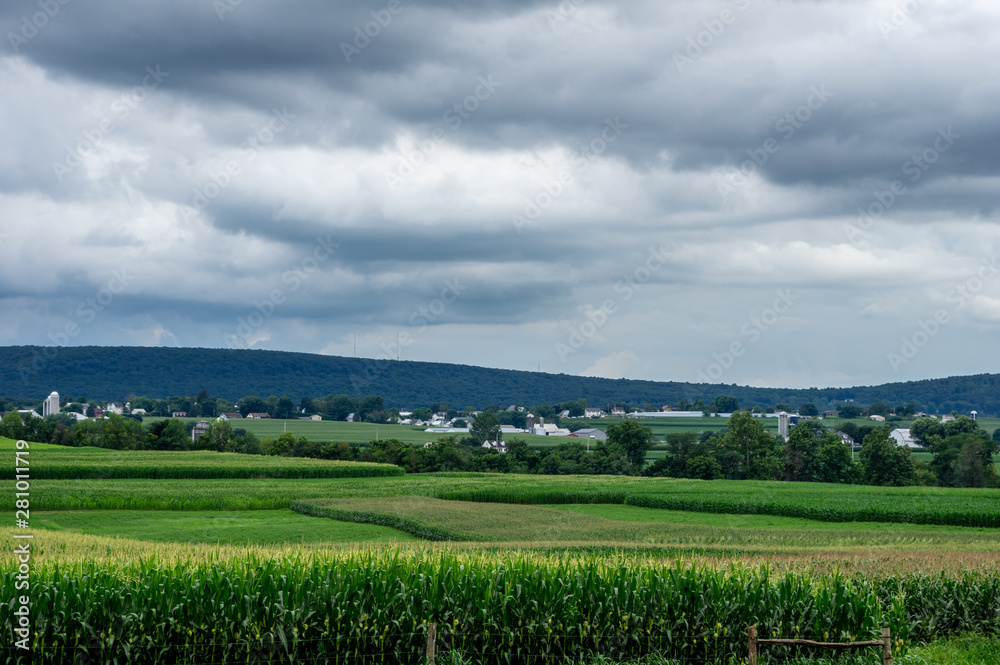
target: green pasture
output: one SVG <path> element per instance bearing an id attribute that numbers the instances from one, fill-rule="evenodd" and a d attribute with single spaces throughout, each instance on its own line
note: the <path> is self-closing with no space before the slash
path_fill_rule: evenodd
<path id="1" fill-rule="evenodd" d="M 35 513 L 33 526 L 49 530 L 77 532 L 103 536 L 162 542 L 243 544 L 349 543 L 400 542 L 418 540 L 407 534 L 386 527 L 329 520 L 323 522 L 288 510 L 242 511 L 118 511 L 55 512 Z"/>

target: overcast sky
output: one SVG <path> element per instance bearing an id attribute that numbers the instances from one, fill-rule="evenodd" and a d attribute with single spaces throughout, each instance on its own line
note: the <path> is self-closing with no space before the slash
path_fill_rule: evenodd
<path id="1" fill-rule="evenodd" d="M 352 356 L 363 356 L 449 362 L 583 375 L 795 387 L 851 385 L 1000 371 L 1000 232 L 997 205 L 1000 194 L 1000 5 L 993 0 L 756 0 L 346 1 L 162 0 L 137 3 L 73 0 L 0 4 L 0 345 L 148 345 L 275 349 Z"/>

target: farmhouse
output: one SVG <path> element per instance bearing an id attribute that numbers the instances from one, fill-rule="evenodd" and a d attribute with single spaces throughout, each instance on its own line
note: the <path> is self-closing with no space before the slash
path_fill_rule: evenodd
<path id="1" fill-rule="evenodd" d="M 844 444 L 850 446 L 854 446 L 856 442 L 855 442 L 854 438 L 847 434 L 843 432 L 835 432 L 841 439 Z"/>
<path id="2" fill-rule="evenodd" d="M 187 412 L 181 411 L 175 411 L 177 412 L 172 412 L 171 416 L 175 418 L 182 418 L 187 417 Z"/>
<path id="3" fill-rule="evenodd" d="M 880 415 L 872 415 L 868 418 L 873 421 L 878 422 L 883 422 L 885 421 L 885 417 Z"/>
<path id="4" fill-rule="evenodd" d="M 247 414 L 246 419 L 268 419 L 271 417 L 267 413 L 257 412 L 252 412 Z"/>
<path id="5" fill-rule="evenodd" d="M 604 414 L 602 410 L 598 408 L 585 408 L 585 416 L 592 418 L 601 418 Z"/>

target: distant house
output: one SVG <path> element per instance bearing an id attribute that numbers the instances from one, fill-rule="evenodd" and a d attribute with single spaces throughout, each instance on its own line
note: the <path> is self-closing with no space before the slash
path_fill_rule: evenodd
<path id="1" fill-rule="evenodd" d="M 871 421 L 880 422 L 884 422 L 886 418 L 880 415 L 872 415 L 869 417 Z"/>
<path id="2" fill-rule="evenodd" d="M 315 415 L 299 417 L 296 419 L 301 420 L 315 421 L 322 420 L 321 416 L 317 414 L 313 414 Z"/>
<path id="3" fill-rule="evenodd" d="M 131 412 L 134 415 L 144 415 L 148 412 L 144 409 L 140 408 L 135 408 L 137 409 L 132 409 Z"/>
<path id="4" fill-rule="evenodd" d="M 568 418 L 570 413 L 569 410 L 562 410 L 558 415 L 559 418 Z"/>
<path id="5" fill-rule="evenodd" d="M 920 447 L 911 436 L 910 429 L 904 428 L 893 429 L 890 435 L 895 441 L 897 445 L 913 448 Z"/>
<path id="6" fill-rule="evenodd" d="M 604 414 L 602 410 L 598 408 L 585 408 L 585 416 L 592 418 L 601 418 Z"/>
<path id="7" fill-rule="evenodd" d="M 507 451 L 507 447 L 506 442 L 502 441 L 485 441 L 482 446 L 483 448 L 492 449 L 504 455 Z"/>
<path id="8" fill-rule="evenodd" d="M 347 422 L 355 422 L 355 413 L 351 412 L 353 413 L 348 414 L 347 418 L 346 419 Z"/>
<path id="9" fill-rule="evenodd" d="M 257 412 L 252 412 L 247 414 L 246 419 L 268 419 L 271 417 L 267 413 Z"/>
<path id="10" fill-rule="evenodd" d="M 200 437 L 206 433 L 209 427 L 209 422 L 202 420 L 195 424 L 194 428 L 192 430 L 192 442 L 196 442 Z"/>
<path id="11" fill-rule="evenodd" d="M 229 420 L 237 419 L 241 419 L 244 417 L 238 412 L 227 412 L 220 415 L 219 418 Z"/>
<path id="12" fill-rule="evenodd" d="M 833 417 L 837 416 L 837 411 L 828 410 L 830 411 L 824 411 L 824 416 L 829 417 Z"/>
<path id="13" fill-rule="evenodd" d="M 836 434 L 840 437 L 842 441 L 845 445 L 854 446 L 856 441 L 849 435 L 843 432 L 837 432 Z"/>
<path id="14" fill-rule="evenodd" d="M 175 412 L 172 412 L 172 417 L 177 418 L 182 418 L 187 417 L 187 412 L 179 411 Z M 97 411 L 101 409 L 95 409 L 95 416 Z"/>
<path id="15" fill-rule="evenodd" d="M 105 412 L 118 414 L 120 415 L 124 413 L 124 406 L 121 402 L 108 403 L 104 409 Z"/>
<path id="16" fill-rule="evenodd" d="M 626 413 L 625 409 L 624 409 L 617 407 L 613 408 L 611 414 L 614 416 L 624 416 Z"/>

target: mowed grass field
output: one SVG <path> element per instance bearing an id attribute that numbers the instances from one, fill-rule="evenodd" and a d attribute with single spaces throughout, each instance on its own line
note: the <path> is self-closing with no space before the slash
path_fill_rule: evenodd
<path id="1" fill-rule="evenodd" d="M 211 453 L 118 452 L 31 444 L 32 611 L 37 649 L 29 661 L 7 650 L 8 662 L 194 663 L 215 662 L 419 662 L 429 621 L 439 623 L 439 656 L 467 663 L 590 662 L 599 655 L 618 662 L 657 654 L 692 662 L 730 664 L 745 656 L 745 626 L 756 622 L 765 636 L 841 639 L 875 635 L 888 624 L 896 637 L 897 663 L 990 662 L 1000 630 L 1000 537 L 1000 491 L 842 486 L 803 483 L 702 481 L 633 477 L 437 474 L 379 476 L 378 465 L 358 464 L 362 477 L 261 477 L 244 470 L 327 468 L 321 461 Z M 12 595 L 16 565 L 9 558 L 0 562 L 0 593 Z M 5 477 L 0 504 L 13 513 L 14 481 Z M 13 468 L 13 442 L 0 440 L 0 463 Z M 0 625 L 12 625 L 11 605 L 1 604 Z M 9 543 L 18 529 L 0 527 Z"/>

